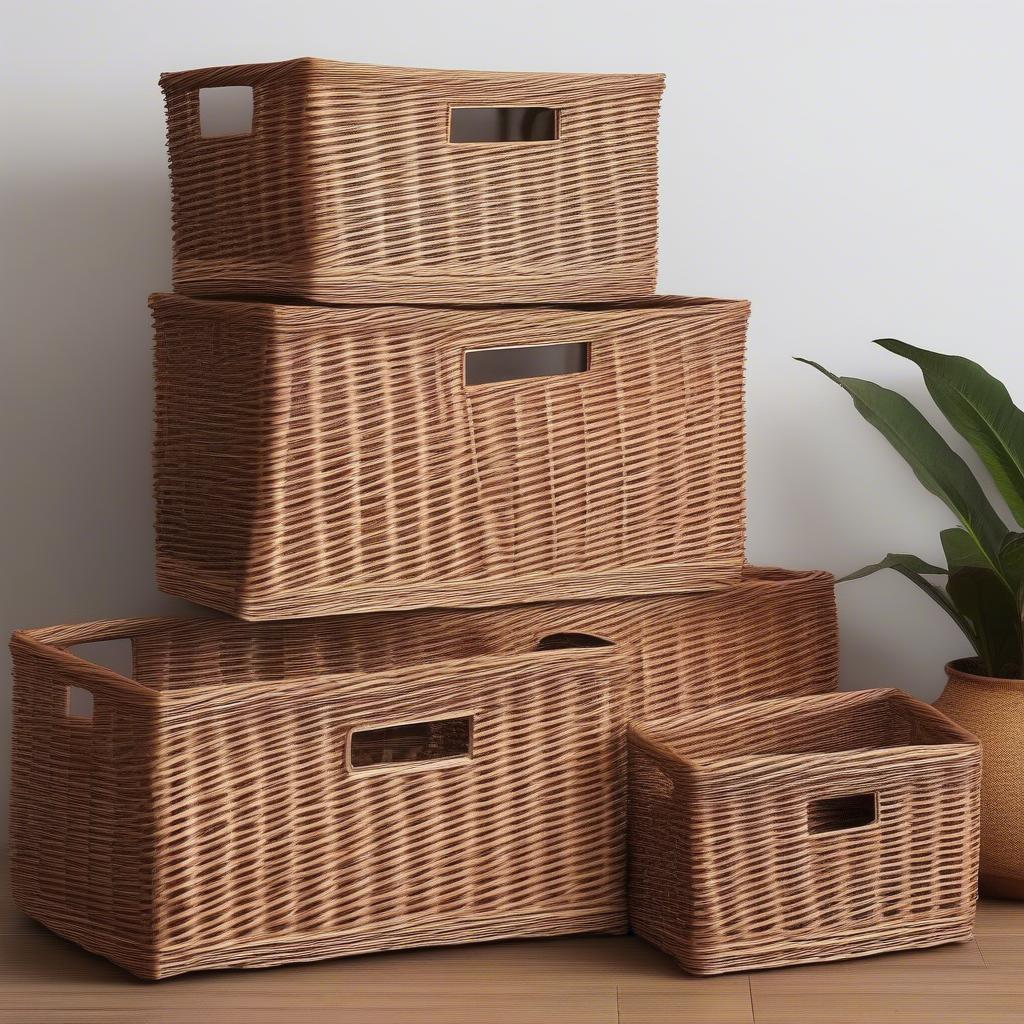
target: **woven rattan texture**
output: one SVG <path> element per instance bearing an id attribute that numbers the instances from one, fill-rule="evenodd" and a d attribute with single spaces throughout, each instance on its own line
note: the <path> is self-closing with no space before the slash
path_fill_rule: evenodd
<path id="1" fill-rule="evenodd" d="M 759 702 L 629 727 L 630 918 L 633 930 L 670 954 L 689 972 L 707 974 L 837 959 L 964 940 L 972 934 L 978 862 L 980 749 L 975 739 L 932 708 L 893 690 L 875 690 Z M 862 796 L 876 817 L 843 820 L 843 806 L 816 801 Z"/>
<path id="2" fill-rule="evenodd" d="M 743 354 L 749 305 L 740 301 L 664 298 L 623 306 L 464 309 L 419 307 L 338 308 L 209 301 L 162 294 L 152 299 L 156 328 L 156 415 L 157 573 L 161 589 L 239 617 L 256 620 L 410 607 L 500 605 L 505 603 L 709 589 L 740 579 L 744 517 Z M 466 351 L 545 343 L 588 343 L 591 361 L 586 372 L 473 385 L 463 383 Z"/>
<path id="3" fill-rule="evenodd" d="M 1021 735 L 1021 724 L 1024 720 L 1024 680 L 986 677 L 980 674 L 981 666 L 972 658 L 947 664 L 947 685 L 935 705 L 944 713 L 977 736 L 983 745 L 982 812 L 980 868 L 982 894 L 1020 898 L 1024 891 L 1024 746 Z"/>
<path id="4" fill-rule="evenodd" d="M 382 68 L 304 59 L 276 64 L 221 68 L 164 75 L 173 206 L 175 290 L 197 294 L 273 294 L 299 296 L 318 302 L 518 302 L 614 300 L 651 294 L 656 272 L 658 110 L 664 83 L 661 75 L 514 74 Z M 558 140 L 538 143 L 458 145 L 447 141 L 451 106 L 541 106 L 559 109 Z M 201 138 L 198 89 L 240 85 L 253 86 L 253 132 L 248 136 Z"/>
<path id="5" fill-rule="evenodd" d="M 12 852 L 14 893 L 21 908 L 50 928 L 146 977 L 209 967 L 253 966 L 408 946 L 584 931 L 619 931 L 625 927 L 625 838 L 621 792 L 626 717 L 670 715 L 693 707 L 782 693 L 815 693 L 835 687 L 837 640 L 831 576 L 752 569 L 743 584 L 713 594 L 527 605 L 485 610 L 438 610 L 251 624 L 227 620 L 133 620 L 22 632 L 12 642 L 16 670 Z M 474 715 L 472 759 L 345 771 L 346 741 L 350 729 Z M 134 639 L 134 681 L 87 663 L 64 650 L 75 644 L 126 635 Z M 67 718 L 64 692 L 73 685 L 94 694 L 92 723 Z M 615 646 L 581 647 L 575 634 L 612 640 Z"/>

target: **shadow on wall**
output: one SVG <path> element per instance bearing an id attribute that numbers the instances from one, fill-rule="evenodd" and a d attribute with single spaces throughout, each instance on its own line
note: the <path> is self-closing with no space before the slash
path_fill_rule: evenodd
<path id="1" fill-rule="evenodd" d="M 70 165 L 16 180 L 5 190 L 3 216 L 10 248 L 5 255 L 4 352 L 10 366 L 3 376 L 0 429 L 4 438 L 4 480 L 9 498 L 0 512 L 6 576 L 2 607 L 5 626 L 37 624 L 40 617 L 116 614 L 154 607 L 149 451 L 151 439 L 151 335 L 146 296 L 169 281 L 169 221 L 166 176 L 162 169 Z"/>
<path id="2" fill-rule="evenodd" d="M 0 340 L 0 479 L 4 484 L 0 505 L 0 629 L 6 638 L 14 628 L 190 608 L 188 604 L 158 595 L 153 578 L 153 542 L 150 461 L 152 400 L 151 367 L 152 340 L 147 293 L 168 286 L 170 256 L 169 201 L 165 167 L 159 164 L 140 167 L 81 165 L 70 158 L 66 166 L 45 165 L 41 174 L 20 176 L 7 169 L 0 205 L 0 222 L 5 225 L 2 264 L 3 324 Z M 9 720 L 5 714 L 0 731 L 0 762 L 8 764 Z M 4 670 L 4 698 L 8 698 L 7 663 Z"/>

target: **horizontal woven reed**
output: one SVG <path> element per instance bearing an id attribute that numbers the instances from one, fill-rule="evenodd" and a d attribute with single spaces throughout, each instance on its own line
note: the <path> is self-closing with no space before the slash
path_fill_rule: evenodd
<path id="1" fill-rule="evenodd" d="M 658 111 L 664 84 L 663 75 L 534 74 L 401 69 L 302 59 L 276 63 L 163 74 L 172 188 L 175 290 L 196 294 L 272 294 L 297 296 L 318 302 L 492 302 L 605 301 L 651 294 L 656 276 Z M 449 109 L 462 106 L 557 107 L 558 140 L 536 143 L 458 145 L 448 142 Z M 253 87 L 253 130 L 251 135 L 204 139 L 200 133 L 199 89 L 237 85 Z"/>
<path id="2" fill-rule="evenodd" d="M 209 301 L 162 294 L 152 298 L 156 329 L 156 422 L 157 576 L 162 590 L 252 620 L 413 607 L 498 605 L 517 602 L 709 589 L 739 580 L 742 565 L 744 514 L 743 353 L 749 305 L 745 302 L 667 297 L 627 306 L 462 309 L 417 307 L 338 308 Z M 584 372 L 482 384 L 464 384 L 464 359 L 472 350 L 558 343 L 589 343 L 590 365 Z"/>
<path id="3" fill-rule="evenodd" d="M 527 605 L 485 610 L 428 610 L 251 624 L 228 620 L 127 620 L 18 632 L 12 642 L 15 665 L 12 855 L 14 896 L 23 910 L 55 931 L 147 978 L 212 967 L 258 966 L 394 948 L 585 931 L 621 931 L 625 926 L 624 727 L 627 716 L 666 715 L 693 707 L 778 693 L 812 693 L 835 688 L 837 650 L 832 578 L 824 573 L 752 569 L 742 584 L 713 594 Z M 434 762 L 418 771 L 404 765 L 346 774 L 346 741 L 349 729 L 475 715 L 471 763 Z M 115 636 L 133 638 L 133 680 L 79 659 L 68 647 Z M 91 724 L 65 716 L 66 687 L 87 688 L 95 699 Z M 614 644 L 589 648 L 590 637 Z"/>
<path id="4" fill-rule="evenodd" d="M 630 917 L 633 930 L 671 955 L 689 972 L 707 974 L 839 959 L 970 939 L 972 933 L 978 870 L 980 748 L 975 738 L 934 709 L 895 690 L 869 690 L 744 704 L 629 726 L 629 839 Z M 860 797 L 851 804 L 829 801 Z"/>

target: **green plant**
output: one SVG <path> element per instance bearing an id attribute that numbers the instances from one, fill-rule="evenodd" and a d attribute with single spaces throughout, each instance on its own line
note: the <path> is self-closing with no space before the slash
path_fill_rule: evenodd
<path id="1" fill-rule="evenodd" d="M 947 567 L 932 565 L 911 554 L 892 554 L 843 578 L 847 581 L 890 567 L 913 582 L 950 615 L 974 647 L 985 675 L 1024 679 L 1024 532 L 1009 530 L 986 496 L 972 470 L 910 401 L 900 394 L 863 379 L 836 376 L 812 360 L 799 359 L 828 376 L 850 395 L 858 412 L 885 437 L 910 466 L 923 486 L 947 505 L 961 525 L 941 531 L 940 537 Z M 915 363 L 921 370 L 929 394 L 953 428 L 969 442 L 989 472 L 1018 526 L 1024 529 L 1024 413 L 1013 403 L 1005 386 L 968 358 L 931 352 L 890 338 L 874 343 Z M 946 576 L 944 587 L 925 577 Z"/>

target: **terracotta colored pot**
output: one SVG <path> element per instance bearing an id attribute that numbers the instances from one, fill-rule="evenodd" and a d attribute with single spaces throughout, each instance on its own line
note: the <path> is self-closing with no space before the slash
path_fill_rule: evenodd
<path id="1" fill-rule="evenodd" d="M 980 886 L 983 893 L 1001 898 L 1024 899 L 1024 680 L 995 678 L 974 674 L 979 667 L 976 659 L 966 658 L 946 664 L 947 685 L 934 706 L 979 738 L 982 745 L 982 801 Z"/>

